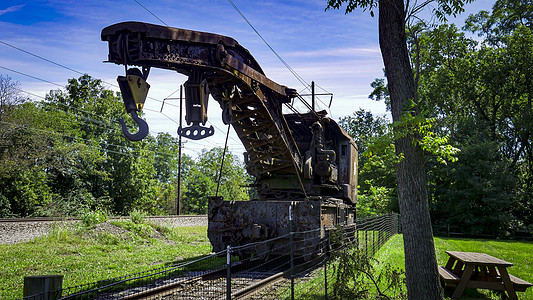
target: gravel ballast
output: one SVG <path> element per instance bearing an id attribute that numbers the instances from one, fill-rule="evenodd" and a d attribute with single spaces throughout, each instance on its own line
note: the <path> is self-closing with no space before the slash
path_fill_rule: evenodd
<path id="1" fill-rule="evenodd" d="M 33 239 L 49 233 L 56 227 L 60 226 L 73 227 L 77 226 L 80 221 L 78 220 L 68 220 L 66 221 L 35 221 L 13 222 L 0 222 L 0 244 L 11 244 L 33 240 Z M 163 217 L 156 217 L 150 218 L 150 221 L 154 223 L 171 227 L 207 226 L 207 216 L 203 215 L 204 216 L 185 216 Z"/>

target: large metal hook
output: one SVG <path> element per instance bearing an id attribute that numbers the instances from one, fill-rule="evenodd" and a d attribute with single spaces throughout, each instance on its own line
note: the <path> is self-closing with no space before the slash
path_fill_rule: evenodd
<path id="1" fill-rule="evenodd" d="M 139 141 L 141 140 L 148 135 L 149 131 L 149 127 L 147 123 L 142 119 L 138 116 L 135 110 L 130 110 L 130 114 L 134 122 L 138 125 L 139 129 L 137 133 L 133 134 L 129 133 L 126 125 L 124 121 L 120 117 L 118 120 L 121 124 L 123 133 L 126 138 L 131 141 Z"/>

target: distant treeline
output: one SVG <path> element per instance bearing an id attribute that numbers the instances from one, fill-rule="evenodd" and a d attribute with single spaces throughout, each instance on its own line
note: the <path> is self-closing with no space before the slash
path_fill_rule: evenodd
<path id="1" fill-rule="evenodd" d="M 413 99 L 421 109 L 422 118 L 409 121 L 411 129 L 421 133 L 419 143 L 440 143 L 442 150 L 448 149 L 441 142 L 461 151 L 455 153 L 453 159 L 442 160 L 439 156 L 439 148 L 425 156 L 429 198 L 434 228 L 446 228 L 450 224 L 456 232 L 469 235 L 507 236 L 517 232 L 526 236 L 533 236 L 533 7 L 530 2 L 518 0 L 497 0 L 491 12 L 483 11 L 468 17 L 462 31 L 453 25 L 441 25 L 411 24 L 407 30 L 415 79 L 418 84 L 418 99 Z M 395 153 L 394 145 L 386 137 L 400 131 L 397 126 L 393 128 L 387 119 L 362 110 L 340 120 L 344 127 L 356 140 L 360 148 L 359 191 L 359 214 L 375 214 L 397 209 L 395 162 L 402 157 Z M 376 79 L 372 84 L 374 91 L 369 98 L 388 102 L 387 86 L 384 79 Z"/>
<path id="2" fill-rule="evenodd" d="M 395 166 L 403 154 L 395 152 L 393 139 L 406 130 L 415 130 L 416 140 L 427 152 L 425 164 L 432 220 L 435 228 L 447 228 L 448 224 L 468 235 L 510 236 L 517 232 L 532 235 L 533 228 L 533 7 L 524 0 L 497 0 L 491 12 L 482 11 L 469 17 L 462 29 L 449 25 L 410 24 L 407 29 L 415 80 L 418 85 L 417 99 L 412 100 L 421 111 L 416 117 L 392 125 L 387 118 L 362 110 L 339 120 L 346 131 L 353 136 L 359 147 L 359 194 L 358 213 L 363 216 L 398 211 Z M 174 212 L 177 195 L 178 144 L 169 134 L 159 134 L 138 142 L 129 142 L 123 137 L 114 120 L 119 117 L 128 119 L 119 96 L 103 88 L 101 82 L 86 75 L 69 81 L 65 90 L 51 91 L 42 102 L 27 101 L 10 77 L 0 76 L 0 217 L 51 216 L 76 216 L 88 210 L 102 210 L 112 214 L 127 214 L 135 209 L 154 214 Z M 185 155 L 182 165 L 183 174 L 182 209 L 184 213 L 207 213 L 207 196 L 215 194 L 222 148 L 202 151 L 196 160 Z M 227 199 L 240 200 L 250 199 L 249 192 L 242 187 L 252 182 L 236 157 L 227 153 L 219 193 Z M 386 80 L 377 78 L 371 85 L 374 89 L 369 98 L 384 101 L 389 106 Z M 407 117 L 412 107 L 405 107 Z"/>
<path id="3" fill-rule="evenodd" d="M 153 215 L 175 213 L 177 200 L 178 154 L 179 149 L 177 139 L 165 133 L 149 136 L 141 142 L 131 142 L 123 138 L 117 118 L 130 119 L 126 113 L 119 95 L 105 89 L 100 81 L 85 74 L 78 79 L 71 79 L 64 90 L 53 90 L 41 101 L 30 101 L 19 88 L 19 84 L 7 76 L 0 76 L 0 217 L 57 216 L 78 216 L 88 211 L 100 210 L 108 214 L 125 215 L 136 209 Z M 185 154 L 182 159 L 182 213 L 207 214 L 207 196 L 215 194 L 223 148 L 214 148 L 201 152 L 195 160 Z M 248 199 L 248 191 L 241 187 L 250 183 L 241 162 L 231 154 L 226 154 L 219 190 L 219 194 L 227 199 L 240 200 Z M 135 131 L 133 124 L 130 131 Z"/>

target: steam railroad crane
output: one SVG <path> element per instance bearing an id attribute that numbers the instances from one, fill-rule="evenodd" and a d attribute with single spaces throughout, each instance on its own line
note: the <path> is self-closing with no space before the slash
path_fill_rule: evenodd
<path id="1" fill-rule="evenodd" d="M 225 201 L 219 197 L 210 197 L 208 235 L 215 252 L 224 250 L 227 245 L 237 246 L 285 235 L 289 232 L 289 211 L 292 210 L 294 231 L 310 231 L 339 224 L 353 224 L 355 217 L 357 174 L 357 148 L 354 142 L 333 120 L 326 117 L 325 111 L 317 112 L 312 109 L 308 113 L 282 114 L 282 106 L 298 96 L 295 90 L 278 84 L 266 77 L 259 65 L 249 52 L 232 38 L 215 34 L 167 27 L 137 22 L 123 22 L 104 28 L 101 35 L 103 41 L 107 41 L 109 48 L 108 61 L 126 66 L 126 75 L 118 78 L 126 109 L 139 126 L 139 131 L 134 134 L 129 133 L 123 122 L 123 132 L 130 140 L 141 140 L 148 132 L 148 125 L 136 114 L 142 109 L 149 87 L 146 81 L 151 67 L 174 70 L 189 77 L 185 84 L 186 120 L 188 127 L 178 129 L 178 134 L 191 139 L 202 139 L 215 133 L 213 127 L 206 127 L 208 98 L 210 94 L 222 108 L 223 123 L 232 125 L 247 151 L 244 155 L 247 171 L 254 176 L 259 199 L 247 201 Z M 280 253 L 287 253 L 286 242 L 281 239 L 266 246 L 261 243 L 243 255 L 265 253 L 269 248 L 276 249 Z M 320 240 L 320 232 L 310 233 L 300 241 L 303 253 L 314 251 Z"/>

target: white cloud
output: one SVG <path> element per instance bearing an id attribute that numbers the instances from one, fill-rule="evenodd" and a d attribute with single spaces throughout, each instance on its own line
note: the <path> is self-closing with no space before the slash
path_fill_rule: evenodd
<path id="1" fill-rule="evenodd" d="M 2 10 L 0 10 L 0 16 L 10 12 L 14 12 L 19 10 L 26 5 L 14 5 L 16 6 L 12 6 Z"/>

